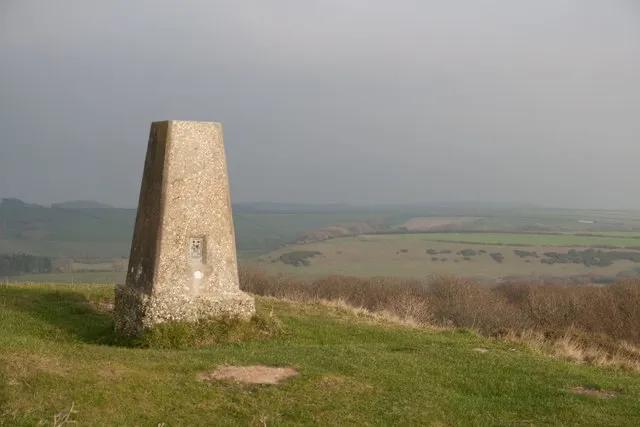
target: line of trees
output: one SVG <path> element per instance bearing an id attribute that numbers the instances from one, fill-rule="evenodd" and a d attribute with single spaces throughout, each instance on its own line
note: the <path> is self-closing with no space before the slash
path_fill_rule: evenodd
<path id="1" fill-rule="evenodd" d="M 13 253 L 11 254 L 0 254 L 0 275 L 5 276 L 13 276 L 27 274 L 52 273 L 52 262 L 50 258 L 19 253 Z"/>

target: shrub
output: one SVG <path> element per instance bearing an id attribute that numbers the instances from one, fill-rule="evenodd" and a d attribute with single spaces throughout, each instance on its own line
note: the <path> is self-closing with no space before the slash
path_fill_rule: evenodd
<path id="1" fill-rule="evenodd" d="M 310 259 L 316 256 L 321 255 L 321 253 L 316 251 L 296 251 L 287 253 L 281 255 L 278 259 L 285 264 L 292 265 L 296 267 L 301 266 L 306 266 L 310 265 Z"/>
<path id="2" fill-rule="evenodd" d="M 386 277 L 366 278 L 333 275 L 317 279 L 310 283 L 286 276 L 270 276 L 254 270 L 240 269 L 241 289 L 254 294 L 304 301 L 318 299 L 341 300 L 355 307 L 361 307 L 374 311 L 389 311 L 399 316 L 416 316 L 414 320 L 433 324 L 472 328 L 486 334 L 500 334 L 505 330 L 521 331 L 529 329 L 550 334 L 561 334 L 573 329 L 581 331 L 585 337 L 603 335 L 615 340 L 624 340 L 640 345 L 640 278 L 624 279 L 608 286 L 558 284 L 550 285 L 524 281 L 504 283 L 496 286 L 484 286 L 475 281 L 445 276 L 436 276 L 423 280 L 410 280 Z"/>
<path id="3" fill-rule="evenodd" d="M 460 255 L 464 257 L 468 257 L 477 255 L 477 251 L 476 251 L 472 249 L 464 249 L 457 253 Z"/>
<path id="4" fill-rule="evenodd" d="M 588 267 L 594 266 L 598 266 L 602 267 L 611 265 L 616 261 L 626 260 L 638 263 L 640 260 L 640 253 L 632 251 L 604 251 L 600 249 L 590 248 L 585 250 L 580 251 L 572 249 L 565 253 L 553 252 L 547 252 L 543 254 L 548 258 L 541 259 L 541 263 L 552 264 L 569 264 L 571 263 L 582 264 Z"/>
<path id="5" fill-rule="evenodd" d="M 538 258 L 538 254 L 536 252 L 532 251 L 530 251 L 516 250 L 518 249 L 514 250 L 514 253 L 521 258 L 525 258 L 530 257 Z"/>
<path id="6" fill-rule="evenodd" d="M 497 252 L 495 253 L 491 253 L 490 255 L 492 259 L 499 263 L 502 263 L 504 259 L 504 257 L 501 253 Z"/>

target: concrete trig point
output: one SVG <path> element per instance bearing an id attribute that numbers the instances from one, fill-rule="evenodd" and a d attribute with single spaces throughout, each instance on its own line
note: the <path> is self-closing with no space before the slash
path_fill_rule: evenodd
<path id="1" fill-rule="evenodd" d="M 255 312 L 254 299 L 240 290 L 232 214 L 221 125 L 215 122 L 163 121 L 151 125 L 127 274 L 126 284 L 115 286 L 115 326 L 118 333 L 128 336 L 137 335 L 145 328 L 161 322 L 176 320 L 190 321 L 227 314 L 247 319 Z"/>

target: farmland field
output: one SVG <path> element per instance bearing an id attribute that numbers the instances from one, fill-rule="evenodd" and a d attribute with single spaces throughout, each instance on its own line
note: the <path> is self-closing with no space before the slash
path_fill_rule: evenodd
<path id="1" fill-rule="evenodd" d="M 444 274 L 492 279 L 516 276 L 541 276 L 568 277 L 589 275 L 615 277 L 621 273 L 634 275 L 640 264 L 619 254 L 614 262 L 600 262 L 601 254 L 588 253 L 589 261 L 573 260 L 567 263 L 567 250 L 590 248 L 601 250 L 636 251 L 640 257 L 640 212 L 529 208 L 470 207 L 433 205 L 422 207 L 380 207 L 358 208 L 261 206 L 262 211 L 245 207 L 234 211 L 233 217 L 238 261 L 243 266 L 258 266 L 277 273 L 283 272 L 308 277 L 327 274 L 417 276 Z M 11 277 L 0 277 L 3 281 L 45 281 L 87 283 L 120 283 L 124 281 L 135 210 L 99 209 L 57 209 L 14 203 L 0 203 L 0 218 L 4 226 L 0 242 L 0 254 L 21 253 L 51 258 L 55 265 L 54 274 L 24 274 Z M 308 260 L 296 264 L 295 253 L 314 252 Z M 560 258 L 551 262 L 542 255 L 548 252 L 558 252 Z M 539 253 L 537 257 L 524 257 L 515 251 Z"/>
<path id="2" fill-rule="evenodd" d="M 30 274 L 21 276 L 0 278 L 0 283 L 4 282 L 17 283 L 65 283 L 88 284 L 123 284 L 126 277 L 126 272 L 75 272 L 71 273 Z"/>
<path id="3" fill-rule="evenodd" d="M 617 236 L 604 233 L 600 236 L 588 236 L 572 234 L 540 234 L 508 233 L 470 233 L 427 233 L 405 234 L 400 237 L 393 235 L 375 236 L 382 240 L 386 239 L 393 240 L 414 240 L 460 242 L 477 244 L 537 246 L 576 246 L 585 247 L 608 246 L 623 247 L 640 246 L 640 236 L 636 233 L 622 233 Z"/>
<path id="4" fill-rule="evenodd" d="M 422 277 L 433 274 L 453 275 L 491 280 L 513 276 L 530 278 L 542 276 L 565 277 L 588 275 L 613 278 L 623 273 L 640 271 L 640 251 L 623 249 L 595 249 L 599 246 L 614 245 L 622 248 L 637 245 L 638 239 L 619 237 L 593 237 L 570 235 L 514 234 L 502 233 L 422 233 L 418 234 L 402 234 L 370 235 L 333 239 L 301 245 L 291 245 L 257 258 L 250 265 L 270 271 L 312 277 L 333 274 L 364 276 L 385 276 Z M 623 257 L 607 265 L 585 265 L 579 262 L 549 262 L 549 253 L 566 254 L 573 249 L 580 251 L 594 251 L 597 257 L 600 250 L 604 253 L 620 253 L 638 257 L 635 261 Z M 295 265 L 287 260 L 290 254 L 310 254 L 305 263 Z"/>

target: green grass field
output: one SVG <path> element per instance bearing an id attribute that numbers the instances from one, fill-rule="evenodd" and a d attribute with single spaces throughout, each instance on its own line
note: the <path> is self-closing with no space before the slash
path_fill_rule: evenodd
<path id="1" fill-rule="evenodd" d="M 109 310 L 95 308 L 94 303 L 113 300 L 113 288 L 108 286 L 31 285 L 27 286 L 0 286 L 0 425 L 21 426 L 52 425 L 56 414 L 67 414 L 79 425 L 105 426 L 136 425 L 162 426 L 211 425 L 433 425 L 527 425 L 640 426 L 640 374 L 622 370 L 574 364 L 536 353 L 519 344 L 483 338 L 465 331 L 430 331 L 391 323 L 346 309 L 332 308 L 322 304 L 291 303 L 258 297 L 257 306 L 262 314 L 274 313 L 283 323 L 286 334 L 281 337 L 186 350 L 133 349 L 106 344 L 113 332 Z M 258 364 L 294 367 L 299 373 L 280 385 L 243 385 L 228 381 L 202 382 L 197 375 L 225 364 L 242 365 Z M 576 387 L 614 391 L 614 398 L 575 393 Z"/>
<path id="2" fill-rule="evenodd" d="M 100 218 L 95 215 L 79 215 L 82 221 L 77 219 L 74 213 L 58 212 L 53 215 L 48 208 L 26 210 L 24 221 L 37 221 L 39 217 L 30 219 L 28 215 L 33 210 L 40 215 L 47 213 L 48 227 L 54 231 L 42 238 L 20 238 L 6 234 L 0 237 L 0 253 L 19 252 L 48 257 L 117 258 L 129 255 L 135 210 L 114 210 L 112 218 L 107 215 L 108 210 L 103 210 Z M 247 258 L 268 252 L 293 241 L 304 232 L 334 224 L 355 221 L 377 220 L 382 221 L 388 220 L 390 214 L 386 213 L 364 211 L 344 213 L 237 213 L 233 216 L 237 249 L 241 258 Z"/>
<path id="3" fill-rule="evenodd" d="M 284 273 L 308 277 L 316 277 L 332 274 L 363 276 L 380 276 L 419 277 L 436 274 L 483 278 L 490 280 L 507 276 L 544 276 L 565 277 L 589 274 L 600 276 L 615 276 L 619 273 L 640 268 L 640 264 L 629 261 L 616 261 L 612 265 L 600 267 L 587 267 L 582 264 L 542 264 L 540 260 L 545 252 L 566 252 L 571 248 L 557 245 L 588 242 L 598 245 L 610 244 L 616 240 L 607 237 L 595 238 L 567 235 L 538 235 L 475 233 L 426 233 L 422 234 L 400 234 L 360 236 L 356 238 L 340 238 L 301 245 L 291 245 L 245 263 L 263 268 L 272 273 Z M 320 255 L 310 258 L 308 266 L 292 266 L 279 261 L 279 256 L 296 251 L 318 251 Z M 523 258 L 515 254 L 516 250 L 536 251 L 541 258 Z M 466 249 L 476 250 L 477 255 L 466 257 L 457 253 Z M 491 257 L 491 253 L 500 253 L 505 259 L 499 264 Z M 490 244 L 493 240 L 510 245 Z M 476 241 L 480 243 L 458 243 L 457 241 Z M 428 250 L 437 251 L 437 254 L 428 254 Z M 635 242 L 637 239 L 620 239 Z M 518 244 L 534 246 L 517 246 Z"/>
<path id="4" fill-rule="evenodd" d="M 126 277 L 126 272 L 76 272 L 72 273 L 61 273 L 39 274 L 33 274 L 18 276 L 0 278 L 0 283 L 52 283 L 91 284 L 123 284 Z"/>
<path id="5" fill-rule="evenodd" d="M 563 247 L 601 246 L 640 247 L 640 212 L 570 210 L 566 209 L 469 207 L 384 207 L 353 209 L 341 211 L 322 210 L 266 212 L 248 211 L 246 207 L 233 212 L 238 259 L 241 263 L 265 265 L 272 271 L 283 271 L 308 276 L 333 274 L 421 276 L 425 274 L 438 273 L 494 278 L 509 275 L 549 274 L 563 276 L 587 273 L 614 275 L 626 269 L 633 269 L 636 265 L 620 263 L 603 269 L 586 269 L 580 266 L 548 266 L 516 259 L 507 255 L 520 245 L 524 249 L 542 251 L 553 250 L 566 251 Z M 128 256 L 135 209 L 54 209 L 41 206 L 0 203 L 0 222 L 3 226 L 0 242 L 0 254 L 18 252 L 54 258 L 74 258 L 77 262 L 118 261 Z M 446 224 L 449 219 L 449 226 L 462 227 L 466 232 L 368 236 L 377 239 L 388 247 L 357 244 L 353 246 L 351 237 L 334 239 L 321 246 L 324 255 L 313 260 L 310 267 L 294 268 L 270 261 L 286 251 L 304 250 L 316 247 L 314 243 L 301 247 L 295 245 L 281 249 L 283 245 L 290 245 L 301 235 L 333 225 L 371 221 L 393 229 L 410 224 L 412 229 Z M 0 276 L 0 281 L 62 281 L 79 283 L 118 283 L 124 281 L 124 273 L 81 272 L 96 266 L 81 266 L 76 263 L 74 272 L 9 278 Z M 429 245 L 454 250 L 473 248 L 504 252 L 505 262 L 499 265 L 486 256 L 456 262 L 452 259 L 434 261 L 418 254 Z M 536 234 L 530 231 L 563 233 L 558 235 Z M 395 254 L 402 249 L 410 249 L 409 254 Z M 596 222 L 592 224 L 580 223 L 582 219 Z M 593 236 L 575 235 L 592 232 Z M 505 250 L 504 245 L 515 245 Z"/>
<path id="6" fill-rule="evenodd" d="M 463 232 L 459 233 L 433 233 L 405 234 L 400 237 L 393 235 L 376 236 L 376 238 L 395 240 L 402 238 L 409 240 L 414 239 L 428 241 L 440 241 L 473 243 L 478 244 L 501 245 L 562 246 L 589 247 L 598 246 L 612 246 L 619 247 L 640 246 L 640 238 L 634 238 L 638 233 L 621 233 L 619 237 L 609 236 L 609 233 L 602 233 L 602 236 L 586 236 L 571 234 L 563 234 L 553 235 L 545 234 L 503 233 L 484 233 Z"/>

